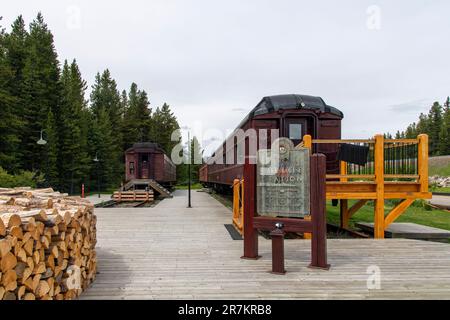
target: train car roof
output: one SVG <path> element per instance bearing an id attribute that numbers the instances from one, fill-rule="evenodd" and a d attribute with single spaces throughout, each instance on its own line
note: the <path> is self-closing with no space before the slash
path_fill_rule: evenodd
<path id="1" fill-rule="evenodd" d="M 288 94 L 283 95 L 277 95 L 264 97 L 261 101 L 247 116 L 241 123 L 239 127 L 249 120 L 255 116 L 269 113 L 280 110 L 291 109 L 297 109 L 318 110 L 323 112 L 327 112 L 338 116 L 342 118 L 344 117 L 343 113 L 338 109 L 334 107 L 327 105 L 321 97 L 309 96 L 310 95 Z"/>
<path id="2" fill-rule="evenodd" d="M 330 113 L 342 118 L 344 118 L 343 112 L 334 107 L 327 105 L 321 97 L 309 96 L 310 95 L 288 94 L 282 95 L 265 96 L 258 105 L 252 109 L 250 113 L 244 118 L 238 126 L 237 129 L 241 128 L 244 124 L 255 116 L 269 113 L 280 110 L 296 109 L 317 110 Z M 206 160 L 208 161 L 212 161 L 217 151 L 217 150 Z"/>
<path id="3" fill-rule="evenodd" d="M 161 146 L 159 144 L 151 142 L 140 142 L 138 143 L 134 143 L 132 147 L 127 149 L 125 152 L 127 153 L 130 152 L 139 152 L 158 151 L 164 153 L 166 153 L 165 152 Z"/>

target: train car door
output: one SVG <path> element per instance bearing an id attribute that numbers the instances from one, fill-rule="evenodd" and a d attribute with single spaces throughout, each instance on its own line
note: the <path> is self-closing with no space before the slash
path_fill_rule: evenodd
<path id="1" fill-rule="evenodd" d="M 149 167 L 148 163 L 149 159 L 148 154 L 142 154 L 141 157 L 141 179 L 148 179 L 149 177 Z"/>
<path id="2" fill-rule="evenodd" d="M 307 120 L 305 119 L 293 118 L 287 118 L 285 119 L 284 128 L 285 130 L 284 135 L 293 141 L 294 145 L 298 145 L 302 140 L 303 136 L 308 133 L 307 126 Z"/>

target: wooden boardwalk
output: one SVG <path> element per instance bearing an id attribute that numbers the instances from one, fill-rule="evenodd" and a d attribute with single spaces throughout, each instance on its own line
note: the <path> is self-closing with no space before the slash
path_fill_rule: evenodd
<path id="1" fill-rule="evenodd" d="M 187 209 L 186 191 L 176 191 L 173 199 L 166 199 L 153 208 L 127 209 L 96 209 L 98 220 L 98 242 L 97 247 L 99 273 L 93 286 L 82 295 L 81 299 L 352 299 L 379 298 L 418 299 L 450 299 L 450 244 L 398 239 L 375 240 L 357 239 L 334 239 L 328 241 L 329 262 L 332 266 L 330 271 L 315 270 L 307 268 L 310 258 L 310 240 L 286 240 L 286 268 L 288 272 L 284 277 L 267 273 L 271 268 L 271 242 L 260 237 L 260 253 L 263 257 L 257 261 L 241 260 L 243 241 L 233 241 L 223 225 L 231 223 L 231 212 L 206 193 L 193 191 L 193 209 Z M 380 268 L 381 289 L 367 289 L 368 268 Z"/>

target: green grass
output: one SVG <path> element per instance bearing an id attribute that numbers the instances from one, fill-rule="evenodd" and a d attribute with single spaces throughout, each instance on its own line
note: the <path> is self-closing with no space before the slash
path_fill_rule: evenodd
<path id="1" fill-rule="evenodd" d="M 433 192 L 449 193 L 450 195 L 450 187 L 430 187 L 430 191 Z"/>
<path id="2" fill-rule="evenodd" d="M 450 163 L 447 164 L 439 166 L 430 166 L 429 171 L 429 175 L 432 176 L 436 175 L 441 176 L 450 176 Z"/>
<path id="3" fill-rule="evenodd" d="M 188 189 L 188 185 L 186 184 L 179 184 L 181 185 L 176 185 L 175 189 L 180 190 L 186 190 Z M 191 185 L 191 189 L 195 190 L 195 189 L 199 190 L 197 189 L 201 189 L 204 187 L 199 183 L 194 183 Z"/>
<path id="4" fill-rule="evenodd" d="M 409 222 L 443 229 L 450 230 L 450 212 L 439 210 L 427 210 L 421 206 L 412 206 L 407 209 L 405 213 L 398 218 L 395 222 Z M 365 205 L 350 219 L 349 226 L 353 229 L 356 222 L 373 222 L 374 211 L 374 207 L 369 205 Z M 329 201 L 327 204 L 327 221 L 338 226 L 340 223 L 340 219 L 339 206 L 333 207 Z M 386 214 L 394 207 L 388 204 L 385 209 Z M 349 206 L 356 202 L 349 201 Z"/>

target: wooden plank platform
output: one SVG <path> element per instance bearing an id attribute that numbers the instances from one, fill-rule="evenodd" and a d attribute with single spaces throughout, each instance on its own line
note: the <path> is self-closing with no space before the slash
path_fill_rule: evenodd
<path id="1" fill-rule="evenodd" d="M 385 236 L 389 238 L 397 238 L 420 239 L 450 239 L 450 231 L 446 230 L 417 224 L 413 223 L 392 223 L 385 231 Z M 373 233 L 373 223 L 358 223 L 355 225 L 365 231 Z"/>
<path id="2" fill-rule="evenodd" d="M 233 241 L 223 224 L 231 224 L 232 213 L 209 195 L 201 192 L 193 192 L 192 209 L 187 208 L 187 192 L 175 191 L 173 199 L 166 199 L 153 208 L 125 209 L 95 209 L 98 219 L 98 265 L 99 273 L 93 286 L 82 295 L 81 299 L 378 299 L 450 299 L 450 244 L 400 239 L 334 239 L 328 241 L 330 271 L 309 269 L 310 255 L 310 240 L 287 240 L 285 244 L 287 273 L 284 277 L 267 273 L 271 268 L 271 242 L 260 237 L 260 252 L 262 258 L 256 261 L 242 260 L 242 241 Z M 369 290 L 367 284 L 370 268 L 380 268 L 381 290 Z"/>
<path id="3" fill-rule="evenodd" d="M 140 190 L 137 190 L 133 191 L 118 191 L 114 192 L 113 196 L 113 200 L 117 202 L 142 202 L 144 201 L 153 202 L 154 198 L 154 195 L 153 190 L 145 191 Z"/>
<path id="4" fill-rule="evenodd" d="M 437 195 L 433 195 L 433 196 L 430 202 L 433 205 L 442 208 L 446 210 L 450 210 L 450 196 Z"/>

